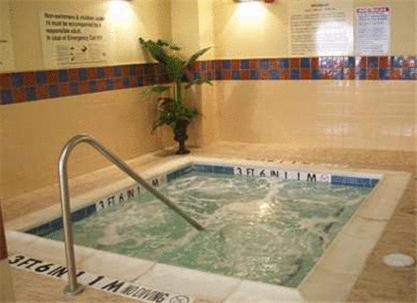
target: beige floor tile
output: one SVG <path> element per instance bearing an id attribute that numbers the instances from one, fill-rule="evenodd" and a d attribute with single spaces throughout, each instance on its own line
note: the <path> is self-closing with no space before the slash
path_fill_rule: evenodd
<path id="1" fill-rule="evenodd" d="M 348 300 L 364 302 L 416 302 L 416 282 L 415 267 L 402 272 L 385 268 L 380 259 L 385 254 L 390 252 L 401 251 L 411 254 L 416 251 L 416 216 L 417 212 L 416 195 L 416 174 L 417 170 L 416 153 L 410 152 L 345 149 L 312 149 L 284 147 L 277 145 L 249 144 L 240 143 L 221 142 L 203 148 L 193 149 L 193 155 L 236 158 L 255 160 L 272 161 L 283 163 L 326 165 L 330 168 L 339 167 L 358 169 L 394 170 L 412 172 L 412 178 L 402 198 L 399 206 L 395 209 L 393 217 L 389 221 L 380 240 L 367 260 L 364 270 L 359 276 L 351 294 Z M 58 191 L 56 185 L 51 185 L 29 194 L 25 194 L 2 202 L 5 220 L 9 221 L 58 203 Z M 22 271 L 12 271 L 20 291 L 18 298 L 21 301 L 44 302 L 61 300 L 60 294 L 61 282 L 47 279 L 54 282 L 40 282 L 46 280 Z M 113 167 L 109 167 L 87 175 L 74 178 L 70 181 L 72 193 L 78 195 L 84 192 L 122 180 L 126 177 Z M 128 162 L 139 171 L 170 159 L 179 158 L 174 156 L 168 151 L 162 151 L 149 157 L 135 159 Z M 98 301 L 113 302 L 123 302 L 127 299 L 107 295 L 91 290 L 91 296 L 86 299 L 79 297 L 77 302 L 94 302 Z M 365 238 L 367 231 L 362 231 Z"/>
<path id="2" fill-rule="evenodd" d="M 222 302 L 227 303 L 251 303 L 255 302 L 259 303 L 294 302 L 302 302 L 304 301 L 299 291 L 295 289 L 291 289 L 284 287 L 269 285 L 262 283 L 253 282 L 249 281 L 244 281 Z"/>
<path id="3" fill-rule="evenodd" d="M 157 264 L 152 270 L 135 281 L 135 283 L 140 283 L 151 287 L 155 287 L 178 293 L 183 293 L 188 295 L 205 299 L 216 302 L 220 302 L 226 298 L 240 283 L 239 279 L 193 270 L 161 264 Z"/>
<path id="4" fill-rule="evenodd" d="M 32 273 L 20 270 L 12 270 L 13 282 L 15 291 L 16 301 L 21 303 L 36 302 L 48 303 L 51 302 L 77 302 L 81 303 L 102 302 L 110 302 L 114 303 L 123 302 L 141 302 L 132 300 L 119 296 L 115 296 L 104 292 L 89 288 L 85 289 L 83 293 L 74 297 L 70 297 L 63 295 L 64 282 L 59 280 L 48 278 Z"/>

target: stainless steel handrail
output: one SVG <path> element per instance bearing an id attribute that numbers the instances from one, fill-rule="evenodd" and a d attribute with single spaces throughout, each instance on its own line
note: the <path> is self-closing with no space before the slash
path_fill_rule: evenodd
<path id="1" fill-rule="evenodd" d="M 73 237 L 71 223 L 70 196 L 69 192 L 67 168 L 67 164 L 70 153 L 77 145 L 84 142 L 92 146 L 105 157 L 156 197 L 182 217 L 197 230 L 204 230 L 204 227 L 190 217 L 169 199 L 156 189 L 138 174 L 131 169 L 126 163 L 102 145 L 96 140 L 90 136 L 81 134 L 75 136 L 66 143 L 60 155 L 58 171 L 59 175 L 59 183 L 61 204 L 64 230 L 65 250 L 67 268 L 68 272 L 68 284 L 65 288 L 64 293 L 70 295 L 76 295 L 82 292 L 83 288 L 77 281 Z"/>

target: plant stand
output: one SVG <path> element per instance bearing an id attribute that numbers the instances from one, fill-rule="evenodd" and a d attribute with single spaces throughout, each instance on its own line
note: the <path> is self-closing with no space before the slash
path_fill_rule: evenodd
<path id="1" fill-rule="evenodd" d="M 185 142 L 188 138 L 187 132 L 187 128 L 189 124 L 189 120 L 178 120 L 174 129 L 174 140 L 179 143 L 179 147 L 177 151 L 176 150 L 176 154 L 181 155 L 190 153 L 190 151 L 186 148 L 185 143 Z"/>

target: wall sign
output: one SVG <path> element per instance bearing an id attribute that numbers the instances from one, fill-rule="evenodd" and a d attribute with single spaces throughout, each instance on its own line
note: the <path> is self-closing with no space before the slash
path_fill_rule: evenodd
<path id="1" fill-rule="evenodd" d="M 13 47 L 10 22 L 9 10 L 7 1 L 0 1 L 0 72 L 11 71 L 15 68 L 14 64 Z"/>
<path id="2" fill-rule="evenodd" d="M 80 14 L 68 12 L 54 12 L 46 11 L 41 13 L 40 18 L 40 26 L 42 41 L 44 62 L 45 68 L 56 68 L 87 65 L 92 64 L 102 64 L 108 62 L 108 46 L 109 40 L 105 14 Z"/>
<path id="3" fill-rule="evenodd" d="M 379 55 L 388 55 L 390 52 L 390 34 L 391 30 L 390 19 L 390 7 L 365 7 L 365 8 L 356 8 L 356 24 L 355 47 L 355 51 L 357 55 L 370 55 L 374 56 Z"/>
<path id="4" fill-rule="evenodd" d="M 344 56 L 353 54 L 353 8 L 352 1 L 338 0 L 294 0 L 289 2 L 289 40 L 290 55 L 295 57 L 314 56 Z"/>

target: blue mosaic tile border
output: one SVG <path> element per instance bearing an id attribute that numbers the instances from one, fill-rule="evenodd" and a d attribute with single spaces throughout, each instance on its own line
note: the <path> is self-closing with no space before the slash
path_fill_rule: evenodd
<path id="1" fill-rule="evenodd" d="M 195 164 L 197 165 L 193 165 L 193 171 L 200 172 L 214 173 L 225 174 L 229 174 L 233 175 L 234 173 L 234 167 L 228 166 L 207 165 L 205 165 Z"/>
<path id="2" fill-rule="evenodd" d="M 144 191 L 141 186 L 136 184 L 107 196 L 101 198 L 93 202 L 89 205 L 73 212 L 71 216 L 73 222 L 76 222 L 86 218 L 104 209 L 122 205 L 139 196 Z M 24 232 L 40 236 L 45 236 L 53 232 L 63 228 L 62 216 Z M 154 186 L 157 187 L 166 182 L 168 175 L 163 175 L 154 177 L 148 181 Z M 187 173 L 192 171 L 191 166 L 187 168 L 178 170 L 174 172 L 176 178 Z"/>
<path id="3" fill-rule="evenodd" d="M 166 177 L 166 181 L 169 182 L 175 179 L 185 175 L 192 172 L 194 168 L 192 167 L 194 166 L 187 166 L 189 167 L 182 168 L 173 172 L 167 174 Z"/>
<path id="4" fill-rule="evenodd" d="M 227 166 L 211 164 L 193 164 L 153 178 L 149 181 L 156 187 L 193 172 L 212 173 L 253 177 L 270 177 L 290 180 L 312 182 L 322 182 L 337 185 L 345 185 L 367 187 L 374 187 L 378 183 L 379 179 L 365 176 L 350 176 L 337 174 L 321 173 L 307 171 L 291 170 L 267 166 Z M 140 185 L 135 185 L 124 189 L 115 193 L 99 199 L 91 204 L 72 213 L 72 221 L 76 222 L 86 218 L 106 208 L 122 205 L 140 195 L 144 191 Z M 26 233 L 34 234 L 40 236 L 45 236 L 59 229 L 63 228 L 62 217 L 59 217 L 37 227 L 27 230 Z"/>
<path id="5" fill-rule="evenodd" d="M 50 233 L 63 228 L 62 216 L 49 222 L 43 224 L 37 227 L 27 230 L 26 233 L 33 234 L 40 236 L 44 236 L 50 234 Z M 79 221 L 88 217 L 97 212 L 96 206 L 97 205 L 93 204 L 73 212 L 71 215 L 72 221 L 75 222 Z"/>
<path id="6" fill-rule="evenodd" d="M 192 73 L 193 79 L 210 80 L 417 80 L 417 56 L 327 56 L 323 57 L 287 58 L 263 58 L 223 59 L 208 61 L 199 61 L 195 63 Z"/>
<path id="7" fill-rule="evenodd" d="M 378 179 L 368 178 L 361 178 L 357 177 L 345 176 L 332 175 L 331 180 L 331 184 L 338 185 L 347 185 L 365 187 L 373 187 L 377 184 L 379 180 Z"/>
<path id="8" fill-rule="evenodd" d="M 220 166 L 204 164 L 193 165 L 193 170 L 199 172 L 228 174 L 261 177 L 275 177 L 285 179 L 312 182 L 321 182 L 330 183 L 336 185 L 345 185 L 367 187 L 373 187 L 378 183 L 379 179 L 370 177 L 358 176 L 347 176 L 335 174 L 310 172 L 308 171 L 288 170 L 265 166 L 266 167 L 248 166 Z"/>

